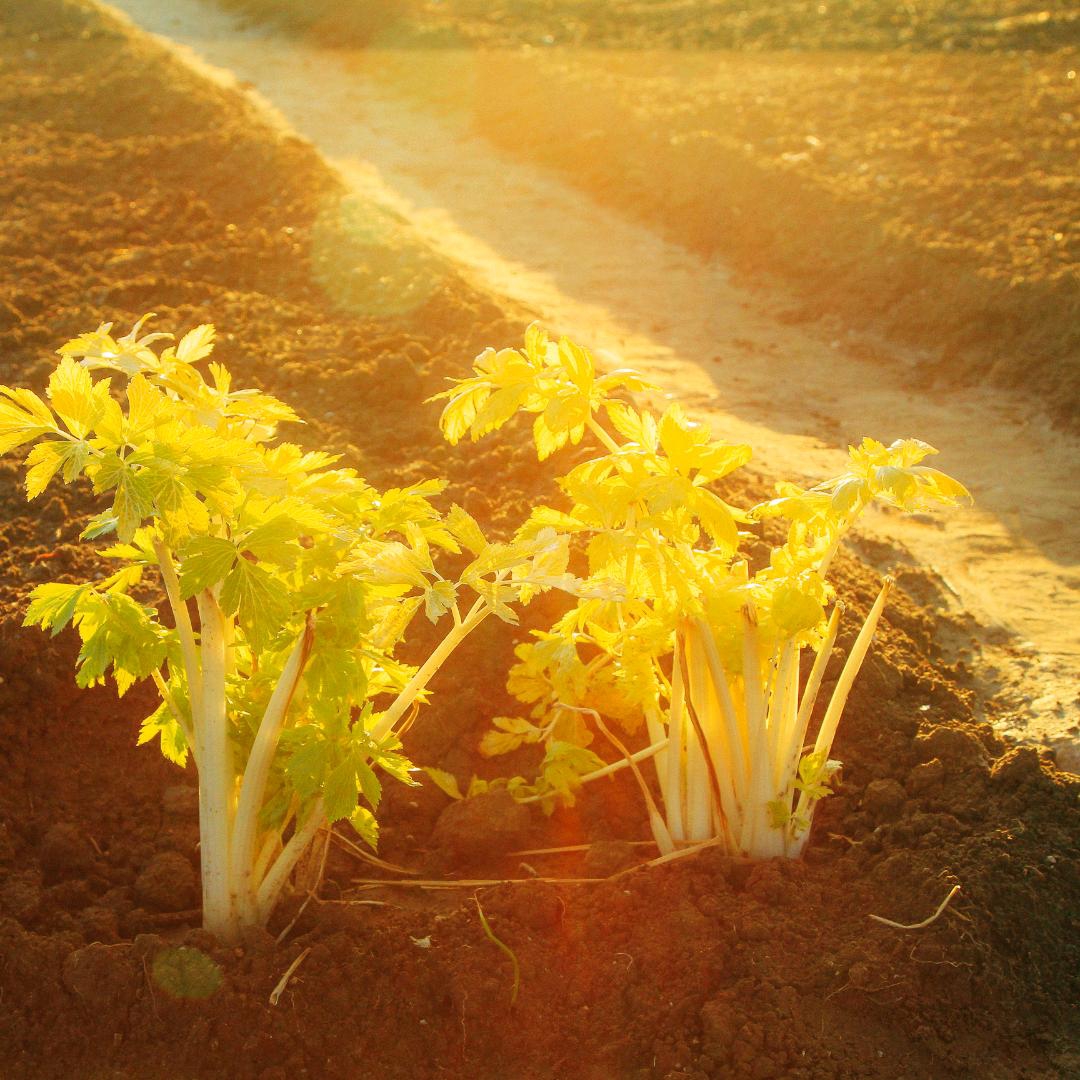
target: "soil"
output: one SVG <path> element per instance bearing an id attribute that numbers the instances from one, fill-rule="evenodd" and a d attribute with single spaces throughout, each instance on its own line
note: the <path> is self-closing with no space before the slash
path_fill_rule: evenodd
<path id="1" fill-rule="evenodd" d="M 73 689 L 71 643 L 21 629 L 21 606 L 34 583 L 93 571 L 93 559 L 74 542 L 91 500 L 61 496 L 27 507 L 12 460 L 0 466 L 0 1072 L 12 1080 L 61 1078 L 508 1077 L 1057 1077 L 1080 1072 L 1077 1035 L 1080 782 L 1032 747 L 1012 747 L 978 718 L 968 673 L 942 656 L 939 582 L 917 566 L 902 575 L 873 659 L 854 690 L 836 751 L 845 763 L 843 789 L 824 805 L 805 861 L 753 865 L 710 854 L 597 882 L 573 882 L 621 866 L 644 830 L 637 794 L 624 782 L 504 835 L 525 849 L 593 843 L 588 856 L 478 853 L 455 869 L 431 841 L 448 800 L 433 788 L 397 789 L 388 799 L 382 854 L 453 886 L 367 885 L 375 871 L 335 846 L 318 902 L 283 909 L 270 929 L 226 950 L 201 931 L 191 903 L 196 855 L 194 780 L 134 743 L 147 698 Z M 269 125 L 243 94 L 194 74 L 159 46 L 85 0 L 0 6 L 0 198 L 7 209 L 0 264 L 0 353 L 4 382 L 41 388 L 56 346 L 106 317 L 124 326 L 150 308 L 176 332 L 211 318 L 222 333 L 220 353 L 242 383 L 263 385 L 301 410 L 306 445 L 337 447 L 377 485 L 447 474 L 455 499 L 504 533 L 547 491 L 521 431 L 455 452 L 438 443 L 434 407 L 418 405 L 484 344 L 517 340 L 523 312 L 466 279 L 395 216 L 346 188 L 309 145 Z M 483 767 L 472 749 L 492 715 L 505 709 L 500 687 L 512 641 L 492 627 L 443 676 L 433 703 L 410 734 L 410 753 L 462 776 Z M 852 555 L 839 563 L 840 588 L 866 610 L 878 572 Z M 911 924 L 930 917 L 955 883 L 962 887 L 940 916 L 918 931 L 883 926 L 871 914 Z M 484 931 L 476 904 L 521 966 L 516 1002 L 510 962 Z M 475 880 L 526 879 L 494 885 L 452 884 L 457 871 Z M 197 958 L 211 956 L 224 974 L 218 987 Z"/>
<path id="2" fill-rule="evenodd" d="M 322 0 L 218 0 L 337 51 L 360 45 L 382 61 L 389 86 L 458 117 L 515 159 L 548 168 L 590 197 L 706 256 L 720 253 L 747 281 L 780 283 L 791 292 L 784 317 L 800 324 L 838 316 L 850 327 L 873 328 L 920 354 L 909 374 L 924 387 L 995 383 L 1027 392 L 1059 424 L 1076 429 L 1080 391 L 1077 288 L 1080 242 L 1076 169 L 1080 16 L 1063 2 L 1032 11 L 1014 0 L 898 5 L 862 0 L 814 4 L 792 1 L 749 8 L 717 0 L 611 3 L 594 0 L 524 0 L 496 5 L 459 0 L 427 4 L 364 4 L 365 13 L 380 12 L 381 27 L 353 24 L 352 7 Z"/>

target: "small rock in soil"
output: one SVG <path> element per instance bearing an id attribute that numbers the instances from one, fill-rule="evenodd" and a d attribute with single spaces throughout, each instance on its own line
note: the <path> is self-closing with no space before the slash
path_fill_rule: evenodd
<path id="1" fill-rule="evenodd" d="M 70 824 L 58 823 L 48 830 L 40 846 L 39 859 L 46 885 L 66 879 L 83 875 L 94 866 L 95 854 L 89 842 L 81 832 Z"/>
<path id="2" fill-rule="evenodd" d="M 700 1015 L 703 1033 L 703 1046 L 706 1052 L 723 1061 L 729 1060 L 730 1049 L 738 1030 L 740 1019 L 729 995 L 724 994 L 707 1001 L 702 1007 Z"/>
<path id="3" fill-rule="evenodd" d="M 894 779 L 873 780 L 866 788 L 862 800 L 862 808 L 877 820 L 891 819 L 897 816 L 903 808 L 907 797 L 904 788 Z"/>
<path id="4" fill-rule="evenodd" d="M 499 858 L 507 852 L 526 843 L 531 825 L 531 817 L 527 808 L 516 802 L 507 791 L 497 790 L 466 799 L 452 802 L 440 815 L 432 837 L 432 846 L 435 854 L 450 863 L 472 863 Z"/>
<path id="5" fill-rule="evenodd" d="M 196 876 L 190 862 L 177 851 L 166 851 L 155 855 L 146 868 L 137 878 L 134 886 L 136 899 L 149 910 L 162 912 L 183 911 L 193 906 L 196 898 Z"/>
<path id="6" fill-rule="evenodd" d="M 0 300 L 0 332 L 6 332 L 18 326 L 22 320 L 22 316 L 14 306 L 4 300 Z"/>
<path id="7" fill-rule="evenodd" d="M 141 972 L 135 965 L 132 946 L 125 944 L 107 945 L 95 942 L 70 954 L 64 962 L 63 981 L 67 988 L 90 1005 L 98 1007 L 113 1007 L 126 1004 L 134 995 Z"/>
<path id="8" fill-rule="evenodd" d="M 788 893 L 788 888 L 780 868 L 775 860 L 753 863 L 746 885 L 746 893 L 765 904 L 780 904 Z"/>
<path id="9" fill-rule="evenodd" d="M 105 892 L 98 900 L 99 905 L 114 911 L 118 914 L 126 914 L 134 906 L 131 887 L 125 885 L 112 888 Z"/>

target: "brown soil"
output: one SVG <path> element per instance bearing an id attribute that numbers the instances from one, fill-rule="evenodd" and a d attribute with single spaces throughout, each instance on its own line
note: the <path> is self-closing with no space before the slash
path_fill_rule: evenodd
<path id="1" fill-rule="evenodd" d="M 814 5 L 793 0 L 751 8 L 725 2 L 538 0 L 499 4 L 449 0 L 435 5 L 384 6 L 378 51 L 401 56 L 389 64 L 392 87 L 459 114 L 508 155 L 550 168 L 592 197 L 702 254 L 720 253 L 749 280 L 784 284 L 793 294 L 785 317 L 800 324 L 837 316 L 922 351 L 918 371 L 923 386 L 996 384 L 1025 392 L 1058 423 L 1075 430 L 1080 402 L 1078 276 L 1080 269 L 1080 184 L 1077 180 L 1080 16 L 1062 3 L 1033 12 L 1012 0 L 909 5 L 853 0 Z M 350 5 L 285 0 L 217 0 L 337 48 L 372 44 L 373 32 L 349 24 Z M 417 45 L 438 45 L 417 64 Z"/>
<path id="2" fill-rule="evenodd" d="M 749 865 L 711 855 L 590 885 L 535 881 L 447 891 L 357 885 L 371 870 L 334 852 L 319 903 L 309 905 L 280 945 L 264 934 L 224 951 L 198 929 L 198 912 L 168 910 L 189 896 L 195 853 L 193 779 L 134 745 L 140 701 L 72 689 L 70 643 L 20 629 L 20 607 L 34 582 L 86 571 L 92 563 L 73 541 L 90 502 L 60 498 L 27 508 L 11 461 L 0 467 L 0 821 L 0 1074 L 9 1078 L 515 1077 L 1045 1077 L 1077 1074 L 1079 784 L 1030 749 L 1011 749 L 973 718 L 964 675 L 938 658 L 935 580 L 918 571 L 903 576 L 872 663 L 854 691 L 836 753 L 846 762 L 842 793 L 825 804 L 805 863 Z M 455 453 L 437 442 L 434 409 L 417 404 L 486 343 L 517 340 L 518 322 L 363 204 L 347 201 L 311 148 L 265 129 L 239 95 L 207 84 L 82 0 L 0 8 L 0 190 L 8 223 L 0 242 L 0 354 L 5 382 L 40 388 L 57 344 L 106 317 L 124 325 L 151 307 L 170 330 L 212 319 L 223 333 L 222 356 L 238 374 L 289 399 L 309 421 L 300 438 L 312 446 L 341 446 L 376 484 L 447 473 L 457 498 L 497 528 L 508 528 L 545 489 L 521 433 Z M 445 675 L 409 746 L 415 756 L 465 776 L 479 766 L 472 747 L 499 704 L 510 640 L 493 627 Z M 640 838 L 643 824 L 635 794 L 625 783 L 586 797 L 575 811 L 535 820 L 524 847 Z M 388 801 L 384 854 L 436 874 L 441 860 L 430 839 L 445 800 L 437 791 L 399 789 Z M 161 949 L 181 942 L 209 952 L 224 968 L 224 986 L 205 1001 L 173 999 L 151 975 Z M 581 858 L 514 857 L 468 868 L 479 876 L 562 876 L 602 872 L 606 847 Z M 520 994 L 512 1007 L 510 965 L 482 931 L 472 893 L 521 965 Z M 877 576 L 852 557 L 840 569 L 856 607 L 867 605 Z M 911 923 L 931 914 L 955 882 L 962 890 L 940 918 L 921 931 L 899 931 L 868 920 L 870 912 Z M 309 948 L 276 1006 L 268 1000 L 284 971 Z"/>

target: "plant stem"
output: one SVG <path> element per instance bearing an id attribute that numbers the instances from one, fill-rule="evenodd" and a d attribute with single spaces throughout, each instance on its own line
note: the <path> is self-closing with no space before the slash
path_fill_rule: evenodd
<path id="1" fill-rule="evenodd" d="M 598 728 L 622 755 L 624 760 L 631 770 L 642 794 L 647 807 L 652 832 L 658 848 L 663 855 L 675 851 L 675 845 L 662 815 L 636 762 L 623 743 L 609 730 L 595 710 L 583 710 L 591 713 Z"/>
<path id="2" fill-rule="evenodd" d="M 718 697 L 726 727 L 731 779 L 735 801 L 740 811 L 739 815 L 728 819 L 732 829 L 746 812 L 747 794 L 749 789 L 748 742 L 744 728 L 740 723 L 725 670 L 711 630 L 705 622 L 699 620 L 696 625 L 697 633 L 703 644 L 713 687 Z"/>
<path id="3" fill-rule="evenodd" d="M 867 654 L 877 626 L 893 584 L 892 577 L 886 577 L 879 593 L 858 635 L 837 682 L 815 743 L 815 752 L 829 753 L 844 708 L 853 683 Z"/>
<path id="4" fill-rule="evenodd" d="M 620 447 L 594 418 L 591 415 L 586 423 L 589 429 L 609 452 L 613 454 L 619 453 Z"/>
<path id="5" fill-rule="evenodd" d="M 151 676 L 165 704 L 181 729 L 183 733 L 196 764 L 198 764 L 198 753 L 193 730 L 177 703 L 160 671 L 156 669 L 151 672 Z"/>
<path id="6" fill-rule="evenodd" d="M 455 624 L 422 666 L 399 693 L 394 701 L 373 727 L 371 733 L 373 738 L 380 739 L 390 732 L 412 704 L 415 699 L 425 688 L 430 680 L 465 637 L 491 613 L 491 609 L 484 601 L 477 601 L 459 626 Z"/>
<path id="7" fill-rule="evenodd" d="M 579 777 L 579 782 L 583 784 L 612 775 L 617 772 L 629 767 L 631 760 L 637 764 L 655 755 L 658 759 L 668 745 L 668 740 L 665 736 L 658 741 L 629 755 L 629 759 L 624 758 Z M 536 803 L 548 796 L 534 795 L 518 800 L 522 804 Z"/>
<path id="8" fill-rule="evenodd" d="M 863 625 L 842 670 L 817 736 L 814 753 L 829 754 L 844 707 L 852 686 L 868 651 L 893 583 L 892 577 L 886 577 L 878 596 Z M 802 852 L 810 834 L 809 824 L 812 820 L 814 804 L 803 790 L 800 794 L 795 817 L 804 819 L 808 822 L 807 829 L 796 839 L 794 852 L 796 856 Z"/>
<path id="9" fill-rule="evenodd" d="M 777 796 L 771 787 L 772 755 L 766 728 L 766 711 L 765 690 L 761 679 L 762 658 L 756 611 L 750 602 L 743 609 L 743 663 L 744 697 L 750 748 L 751 773 L 747 804 L 745 808 L 740 846 L 742 853 L 758 858 L 769 858 L 783 854 L 783 837 L 780 830 L 772 828 L 767 805 Z"/>
<path id="10" fill-rule="evenodd" d="M 825 638 L 818 652 L 806 684 L 798 711 L 795 728 L 790 737 L 785 749 L 789 772 L 796 775 L 804 744 L 809 723 L 821 684 L 833 650 L 844 605 L 837 601 L 830 617 Z"/>
<path id="11" fill-rule="evenodd" d="M 735 849 L 742 816 L 734 792 L 734 759 L 730 744 L 730 737 L 719 688 L 711 684 L 711 671 L 706 658 L 706 649 L 700 625 L 687 621 L 682 632 L 690 692 L 690 701 L 698 719 L 699 737 L 702 742 L 722 826 L 720 830 L 728 840 L 731 851 Z"/>
<path id="12" fill-rule="evenodd" d="M 208 589 L 198 593 L 202 663 L 202 695 L 195 722 L 202 759 L 199 764 L 200 839 L 204 927 L 223 941 L 232 941 L 237 927 L 230 886 L 230 841 L 234 776 L 227 727 L 226 694 L 226 637 L 225 618 L 215 596 Z"/>
<path id="13" fill-rule="evenodd" d="M 259 922 L 264 923 L 268 920 L 295 865 L 307 849 L 325 820 L 323 798 L 316 798 L 303 822 L 299 824 L 292 836 L 270 868 L 258 889 L 256 907 Z"/>
<path id="14" fill-rule="evenodd" d="M 195 712 L 195 702 L 201 699 L 201 670 L 195 638 L 186 602 L 182 599 L 180 586 L 171 552 L 160 538 L 155 537 L 153 543 L 176 628 L 179 636 L 187 679 L 189 699 Z"/>
<path id="15" fill-rule="evenodd" d="M 774 681 L 769 710 L 768 733 L 773 752 L 771 777 L 773 789 L 782 796 L 789 783 L 787 747 L 797 723 L 797 702 L 799 650 L 794 640 L 788 639 L 783 645 Z M 793 686 L 797 697 L 791 699 Z"/>
<path id="16" fill-rule="evenodd" d="M 272 764 L 290 705 L 310 653 L 314 638 L 315 621 L 313 613 L 309 612 L 302 632 L 284 666 L 262 717 L 243 776 L 233 832 L 231 856 L 231 878 L 234 903 L 241 918 L 250 918 L 255 914 L 254 877 L 255 850 L 258 837 L 258 821 Z"/>
<path id="17" fill-rule="evenodd" d="M 672 689 L 669 710 L 668 733 L 669 744 L 665 757 L 665 779 L 662 786 L 665 792 L 668 827 L 673 840 L 684 841 L 686 837 L 684 818 L 684 791 L 685 687 L 679 653 L 677 647 L 673 655 Z"/>
<path id="18" fill-rule="evenodd" d="M 686 764 L 685 773 L 687 819 L 686 826 L 686 839 L 692 842 L 700 842 L 713 836 L 713 804 L 708 762 L 706 758 L 708 743 L 704 730 L 694 723 L 695 708 L 699 722 L 707 705 L 698 673 L 691 661 L 691 655 L 681 633 L 677 633 L 673 661 L 682 668 L 684 653 L 686 662 L 686 683 L 684 713 L 688 721 L 685 745 Z M 698 697 L 695 703 L 695 689 Z"/>

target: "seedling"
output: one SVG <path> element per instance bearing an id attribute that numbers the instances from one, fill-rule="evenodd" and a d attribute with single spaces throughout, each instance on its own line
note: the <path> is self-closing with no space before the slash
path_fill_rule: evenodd
<path id="1" fill-rule="evenodd" d="M 57 476 L 70 485 L 84 476 L 108 505 L 82 532 L 83 540 L 112 539 L 100 554 L 114 566 L 94 580 L 35 587 L 25 622 L 56 633 L 73 624 L 81 638 L 76 682 L 86 688 L 112 678 L 121 696 L 137 681 L 153 680 L 160 704 L 143 722 L 139 742 L 157 740 L 164 755 L 182 767 L 191 756 L 198 771 L 203 925 L 223 940 L 233 940 L 242 927 L 266 923 L 319 829 L 346 818 L 373 848 L 382 774 L 412 783 L 399 739 L 436 672 L 471 631 L 492 615 L 513 623 L 514 605 L 553 585 L 566 585 L 567 543 L 554 529 L 540 529 L 511 545 L 489 543 L 475 520 L 457 505 L 442 516 L 431 501 L 445 485 L 435 480 L 379 492 L 327 452 L 308 452 L 276 438 L 279 424 L 299 421 L 290 407 L 255 389 L 234 389 L 229 371 L 215 362 L 199 372 L 214 346 L 214 328 L 202 325 L 159 353 L 152 347 L 170 334 L 140 335 L 144 319 L 127 335 L 114 338 L 109 323 L 64 345 L 44 399 L 27 389 L 0 388 L 0 454 L 28 445 L 26 495 L 35 500 Z M 420 610 L 433 622 L 449 622 L 445 636 L 418 668 L 395 659 L 395 650 Z M 435 567 L 435 552 L 467 556 L 460 575 L 445 578 Z M 163 589 L 168 619 L 157 607 Z"/>
<path id="2" fill-rule="evenodd" d="M 720 442 L 673 404 L 660 416 L 630 404 L 615 393 L 650 388 L 641 375 L 624 369 L 599 376 L 590 353 L 565 339 L 552 343 L 535 325 L 527 333 L 524 350 L 487 350 L 475 361 L 474 374 L 443 394 L 442 430 L 449 441 L 483 437 L 520 412 L 534 415 L 533 436 L 540 461 L 589 434 L 599 452 L 558 479 L 566 508 L 539 507 L 519 533 L 521 543 L 553 529 L 584 547 L 585 585 L 576 604 L 549 629 L 518 646 L 507 689 L 532 709 L 529 717 L 499 717 L 481 745 L 482 753 L 496 756 L 529 742 L 547 748 L 536 782 L 516 778 L 506 784 L 515 796 L 551 807 L 571 801 L 581 784 L 652 758 L 665 813 L 649 813 L 660 852 L 719 838 L 731 853 L 758 857 L 799 855 L 807 841 L 815 804 L 827 794 L 838 765 L 829 755 L 848 694 L 867 652 L 892 583 L 886 580 L 849 653 L 815 736 L 809 739 L 813 713 L 844 610 L 827 579 L 829 567 L 844 536 L 866 507 L 877 500 L 909 511 L 967 499 L 964 486 L 921 462 L 935 449 L 913 438 L 884 445 L 868 438 L 852 449 L 847 472 L 808 490 L 781 483 L 776 499 L 744 511 L 728 503 L 713 488 L 750 458 L 750 447 Z M 605 765 L 591 749 L 590 715 L 613 721 L 632 735 L 644 724 L 647 746 L 631 755 L 614 739 L 622 759 Z M 740 548 L 750 525 L 769 516 L 789 521 L 786 542 L 772 550 L 768 564 L 752 571 Z M 806 650 L 817 655 L 805 679 L 801 660 Z"/>

